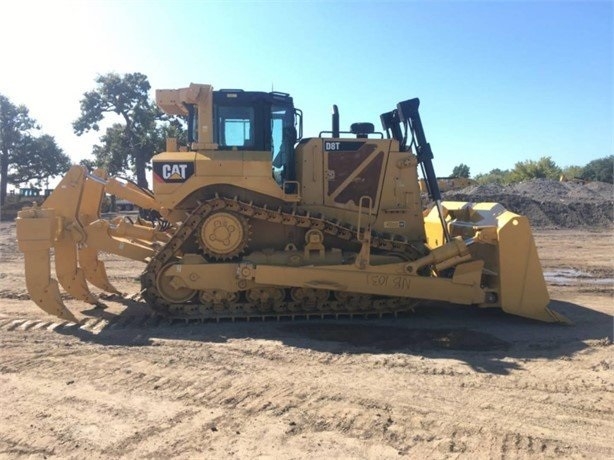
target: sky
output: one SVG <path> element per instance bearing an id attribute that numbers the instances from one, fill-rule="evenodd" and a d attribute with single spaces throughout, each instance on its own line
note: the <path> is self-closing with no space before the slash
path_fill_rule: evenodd
<path id="1" fill-rule="evenodd" d="M 46 134 L 51 134 L 75 163 L 88 157 L 101 132 L 76 137 L 71 124 L 79 116 L 82 94 L 95 88 L 95 77 L 100 74 L 139 72 L 147 75 L 153 89 L 186 87 L 191 83 L 211 83 L 216 89 L 233 88 L 256 91 L 280 91 L 292 94 L 295 105 L 304 111 L 304 135 L 313 136 L 330 128 L 331 105 L 339 105 L 342 131 L 357 121 L 373 122 L 380 129 L 379 115 L 394 108 L 399 101 L 420 97 L 422 122 L 433 151 L 436 174 L 445 177 L 460 163 L 468 164 L 473 175 L 497 168 L 510 169 L 518 162 L 549 156 L 560 166 L 580 165 L 614 153 L 613 85 L 614 1 L 606 1 L 290 1 L 205 1 L 117 0 L 45 1 L 9 0 L 0 3 L 0 40 L 1 44 L 0 92 L 16 104 L 25 104 Z"/>

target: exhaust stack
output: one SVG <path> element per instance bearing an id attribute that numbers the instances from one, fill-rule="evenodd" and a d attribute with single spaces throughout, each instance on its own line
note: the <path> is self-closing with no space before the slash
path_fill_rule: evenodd
<path id="1" fill-rule="evenodd" d="M 338 105 L 333 105 L 332 110 L 332 137 L 335 138 L 339 138 L 340 134 L 340 129 Z"/>

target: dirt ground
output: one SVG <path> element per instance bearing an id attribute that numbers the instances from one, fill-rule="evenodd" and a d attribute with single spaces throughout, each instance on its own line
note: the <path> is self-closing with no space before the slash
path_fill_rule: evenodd
<path id="1" fill-rule="evenodd" d="M 73 300 L 65 301 L 83 322 L 75 326 L 56 322 L 27 299 L 21 257 L 15 245 L 15 223 L 1 223 L 0 228 L 0 451 L 1 458 L 252 458 L 257 457 L 280 458 L 508 458 L 529 457 L 614 458 L 614 357 L 612 344 L 614 304 L 613 237 L 612 231 L 537 230 L 535 235 L 552 299 L 551 308 L 569 317 L 573 325 L 545 324 L 493 311 L 451 306 L 424 307 L 402 318 L 231 323 L 166 323 L 150 317 L 141 302 L 117 299 L 105 300 L 106 309 L 95 309 Z M 109 255 L 104 257 L 112 282 L 129 294 L 137 293 L 140 266 Z"/>

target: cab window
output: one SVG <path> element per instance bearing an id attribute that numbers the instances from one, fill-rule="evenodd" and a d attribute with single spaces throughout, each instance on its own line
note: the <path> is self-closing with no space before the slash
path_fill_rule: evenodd
<path id="1" fill-rule="evenodd" d="M 222 147 L 254 147 L 254 119 L 255 115 L 253 107 L 229 106 L 217 106 L 216 132 L 217 136 L 216 142 Z"/>

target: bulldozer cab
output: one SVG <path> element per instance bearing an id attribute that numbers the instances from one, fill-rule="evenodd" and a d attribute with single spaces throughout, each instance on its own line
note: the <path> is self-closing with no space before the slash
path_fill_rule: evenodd
<path id="1" fill-rule="evenodd" d="M 285 180 L 295 180 L 294 155 L 294 145 L 302 134 L 302 112 L 294 108 L 293 101 L 289 94 L 278 92 L 251 92 L 235 89 L 226 89 L 212 92 L 212 136 L 210 140 L 216 150 L 271 152 L 271 158 L 275 180 L 280 184 Z M 204 134 L 207 138 L 210 132 L 203 133 L 202 127 L 199 123 L 199 110 L 203 109 L 201 104 L 186 104 L 188 111 L 188 142 L 198 150 L 203 140 L 208 145 L 210 139 L 198 139 Z"/>

